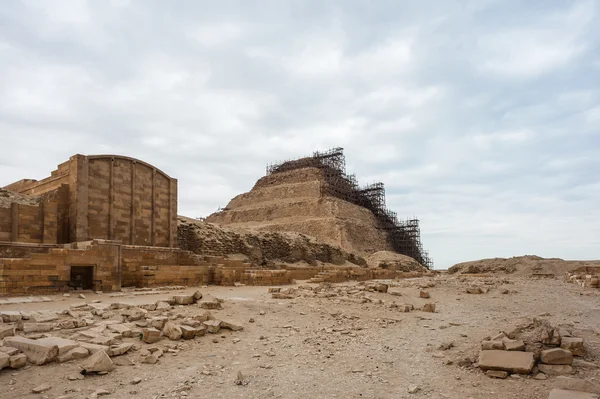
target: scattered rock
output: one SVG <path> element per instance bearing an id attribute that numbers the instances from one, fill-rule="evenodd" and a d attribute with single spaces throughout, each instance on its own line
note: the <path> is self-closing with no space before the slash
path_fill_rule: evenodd
<path id="1" fill-rule="evenodd" d="M 430 294 L 428 292 L 424 291 L 420 291 L 420 293 L 419 297 L 421 298 L 428 299 L 430 298 Z"/>
<path id="2" fill-rule="evenodd" d="M 569 365 L 553 365 L 543 364 L 539 363 L 538 366 L 539 371 L 543 373 L 551 376 L 564 375 L 568 375 L 573 374 L 573 368 Z"/>
<path id="3" fill-rule="evenodd" d="M 417 393 L 420 389 L 420 387 L 416 385 L 409 385 L 408 389 L 408 393 L 411 394 Z"/>
<path id="4" fill-rule="evenodd" d="M 509 373 L 505 371 L 493 370 L 487 370 L 486 373 L 489 377 L 494 378 L 504 379 L 508 377 Z"/>
<path id="5" fill-rule="evenodd" d="M 142 329 L 142 341 L 149 344 L 155 343 L 161 339 L 161 332 L 155 328 L 146 328 Z"/>
<path id="6" fill-rule="evenodd" d="M 182 331 L 179 325 L 170 321 L 168 322 L 167 322 L 163 328 L 163 334 L 171 340 L 175 341 L 181 339 L 182 335 Z"/>
<path id="7" fill-rule="evenodd" d="M 573 354 L 568 350 L 563 349 L 559 348 L 553 348 L 551 349 L 543 350 L 540 355 L 540 359 L 542 363 L 553 365 L 571 365 L 573 362 Z"/>
<path id="8" fill-rule="evenodd" d="M 36 387 L 31 390 L 34 393 L 42 393 L 51 389 L 52 388 L 50 384 L 46 383 L 43 384 Z"/>
<path id="9" fill-rule="evenodd" d="M 525 374 L 529 374 L 532 370 L 535 364 L 534 355 L 530 352 L 507 351 L 495 350 L 484 350 L 480 352 L 479 359 L 479 367 L 483 370 L 493 370 L 506 371 L 510 373 Z"/>
<path id="10" fill-rule="evenodd" d="M 237 376 L 234 382 L 237 385 L 247 385 L 248 383 L 243 374 L 241 371 L 238 371 Z"/>
<path id="11" fill-rule="evenodd" d="M 435 303 L 428 303 L 423 306 L 423 310 L 424 312 L 428 312 L 435 313 L 436 305 Z"/>
<path id="12" fill-rule="evenodd" d="M 110 358 L 105 351 L 98 351 L 85 360 L 81 367 L 82 367 L 82 374 L 86 374 L 92 372 L 108 372 L 114 370 L 114 365 Z"/>
<path id="13" fill-rule="evenodd" d="M 25 366 L 27 362 L 27 357 L 23 354 L 17 354 L 9 357 L 9 364 L 10 368 L 14 369 L 18 369 Z M 0 369 L 2 368 L 1 366 Z"/>
<path id="14" fill-rule="evenodd" d="M 582 338 L 570 337 L 563 336 L 561 340 L 561 344 L 560 346 L 562 349 L 569 350 L 573 355 L 583 357 L 586 353 L 584 345 Z"/>

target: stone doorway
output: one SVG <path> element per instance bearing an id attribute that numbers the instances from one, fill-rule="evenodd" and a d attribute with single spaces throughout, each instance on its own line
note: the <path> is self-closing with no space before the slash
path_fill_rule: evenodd
<path id="1" fill-rule="evenodd" d="M 71 266 L 70 275 L 70 281 L 69 286 L 77 290 L 90 290 L 94 288 L 94 272 L 95 266 L 91 265 L 87 266 Z"/>

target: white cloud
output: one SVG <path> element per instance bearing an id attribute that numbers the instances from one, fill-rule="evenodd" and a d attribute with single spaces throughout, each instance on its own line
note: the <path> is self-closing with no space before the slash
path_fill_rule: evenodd
<path id="1" fill-rule="evenodd" d="M 588 48 L 586 33 L 587 25 L 593 20 L 595 12 L 594 2 L 576 3 L 568 13 L 557 13 L 547 16 L 538 16 L 530 26 L 501 27 L 495 32 L 483 35 L 478 41 L 479 53 L 476 59 L 482 70 L 505 76 L 521 78 L 528 78 L 535 77 L 565 66 L 572 62 Z"/>

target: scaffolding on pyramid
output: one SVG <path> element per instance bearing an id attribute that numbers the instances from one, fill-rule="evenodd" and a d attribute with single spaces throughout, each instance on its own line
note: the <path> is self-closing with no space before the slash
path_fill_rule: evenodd
<path id="1" fill-rule="evenodd" d="M 429 269 L 433 269 L 433 262 L 427 251 L 423 249 L 420 236 L 419 220 L 415 217 L 404 220 L 399 220 L 396 213 L 386 208 L 385 197 L 385 186 L 381 181 L 361 187 L 359 186 L 355 175 L 346 173 L 346 166 L 343 148 L 338 147 L 322 152 L 315 152 L 310 156 L 268 165 L 266 171 L 267 175 L 299 169 L 312 167 L 322 169 L 324 177 L 320 189 L 320 195 L 335 197 L 350 202 L 368 209 L 375 215 L 379 228 L 386 231 L 390 246 L 397 252 L 411 257 Z"/>

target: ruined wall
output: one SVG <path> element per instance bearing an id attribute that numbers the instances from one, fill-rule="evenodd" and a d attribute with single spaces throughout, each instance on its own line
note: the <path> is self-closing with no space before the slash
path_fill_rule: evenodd
<path id="1" fill-rule="evenodd" d="M 95 239 L 117 240 L 129 245 L 176 247 L 177 219 L 177 181 L 158 169 L 142 161 L 127 157 L 110 155 L 85 156 L 77 154 L 62 164 L 49 177 L 39 181 L 26 178 L 5 187 L 24 195 L 42 195 L 67 190 L 65 199 L 58 202 L 56 212 L 60 216 L 55 225 L 47 224 L 44 234 L 57 235 L 56 242 L 74 242 Z M 0 211 L 0 234 L 6 235 L 6 211 Z M 23 232 L 20 238 L 30 240 L 24 242 L 37 242 L 29 236 L 41 235 L 39 231 L 34 232 Z M 24 209 L 23 213 L 28 222 L 35 222 L 32 210 Z"/>
<path id="2" fill-rule="evenodd" d="M 61 186 L 41 196 L 35 205 L 30 205 L 17 202 L 10 202 L 7 207 L 0 207 L 0 241 L 11 242 L 53 244 L 65 242 L 66 214 L 65 210 L 66 206 L 67 190 L 67 186 Z"/>
<path id="3" fill-rule="evenodd" d="M 115 245 L 98 243 L 85 249 L 69 249 L 57 248 L 51 249 L 49 253 L 34 253 L 25 258 L 0 259 L 0 295 L 32 295 L 53 293 L 67 288 L 70 280 L 70 266 L 94 266 L 94 290 L 118 291 L 121 287 L 119 272 L 119 247 Z"/>

